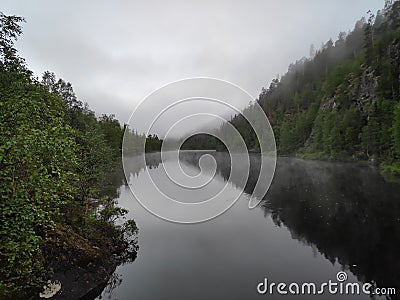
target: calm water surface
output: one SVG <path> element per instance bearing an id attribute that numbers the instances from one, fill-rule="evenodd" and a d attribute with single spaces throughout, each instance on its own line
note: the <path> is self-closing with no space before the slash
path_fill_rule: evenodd
<path id="1" fill-rule="evenodd" d="M 248 209 L 248 200 L 258 176 L 259 156 L 251 155 L 252 166 L 249 180 L 245 188 L 245 192 L 234 206 L 217 218 L 200 224 L 187 225 L 172 223 L 158 218 L 147 211 L 136 201 L 127 185 L 120 186 L 119 204 L 130 211 L 129 216 L 135 220 L 139 228 L 139 250 L 137 258 L 133 263 L 118 267 L 110 284 L 98 299 L 144 299 L 148 300 L 175 299 L 283 299 L 291 296 L 259 295 L 256 289 L 257 284 L 267 278 L 271 282 L 310 282 L 319 283 L 335 280 L 337 272 L 344 270 L 348 276 L 347 282 L 372 282 L 381 287 L 395 287 L 400 294 L 400 185 L 386 183 L 375 168 L 347 163 L 318 162 L 289 158 L 279 158 L 276 173 L 270 189 L 261 204 L 253 210 Z M 130 184 L 133 189 L 143 189 L 151 198 L 153 188 L 143 175 L 145 167 L 132 157 Z M 229 175 L 229 160 L 225 153 L 213 153 L 218 163 L 217 173 L 211 185 L 215 190 L 224 186 Z M 146 157 L 150 174 L 160 183 L 168 181 L 161 165 L 159 155 L 151 154 Z M 182 154 L 181 158 L 186 169 L 198 172 L 198 159 L 202 153 L 188 152 Z M 345 298 L 370 299 L 366 295 L 350 296 L 325 294 L 320 296 L 293 296 L 297 299 L 332 299 Z M 236 182 L 228 182 L 230 189 L 243 188 L 236 186 Z M 201 200 L 191 197 L 190 201 Z"/>

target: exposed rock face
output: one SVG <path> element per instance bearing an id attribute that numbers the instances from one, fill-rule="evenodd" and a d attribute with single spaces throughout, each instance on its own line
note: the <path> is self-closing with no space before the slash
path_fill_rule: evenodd
<path id="1" fill-rule="evenodd" d="M 100 294 L 117 265 L 117 262 L 112 253 L 109 252 L 92 245 L 86 240 L 72 231 L 65 228 L 58 227 L 49 238 L 51 241 L 47 255 L 48 260 L 46 269 L 53 271 L 48 281 L 58 283 L 56 293 L 54 288 L 47 288 L 46 293 L 42 292 L 42 295 L 49 299 L 63 300 L 66 299 L 93 299 Z"/>
<path id="2" fill-rule="evenodd" d="M 361 75 L 357 75 L 352 73 L 348 74 L 345 79 L 336 89 L 334 94 L 330 97 L 324 98 L 321 102 L 318 114 L 335 113 L 344 106 L 348 107 L 355 106 L 367 121 L 369 117 L 370 108 L 376 99 L 378 86 L 378 76 L 375 75 L 373 69 L 370 67 L 361 66 Z M 311 147 L 313 143 L 314 128 L 313 128 L 309 137 L 306 141 L 304 145 L 306 149 Z M 399 56 L 400 54 L 400 47 L 399 49 Z"/>
<path id="3" fill-rule="evenodd" d="M 91 264 L 90 266 L 82 267 L 75 266 L 63 272 L 56 272 L 53 277 L 60 281 L 62 285 L 61 291 L 51 298 L 56 300 L 79 299 L 93 299 L 100 294 L 107 283 L 109 278 L 116 268 L 116 260 L 110 259 L 97 264 Z"/>
<path id="4" fill-rule="evenodd" d="M 400 74 L 400 38 L 398 39 L 397 39 L 389 46 L 390 60 L 391 65 L 394 71 L 397 71 L 398 74 Z M 400 81 L 400 76 L 399 79 Z"/>
<path id="5" fill-rule="evenodd" d="M 336 102 L 336 95 L 335 95 L 330 98 L 326 98 L 322 101 L 321 102 L 320 108 L 319 112 L 336 112 L 338 108 L 338 106 Z"/>
<path id="6" fill-rule="evenodd" d="M 354 104 L 358 107 L 359 111 L 367 115 L 371 104 L 376 100 L 376 93 L 378 86 L 378 77 L 374 75 L 374 71 L 369 67 L 364 70 L 360 79 L 359 84 L 356 90 L 358 90 L 353 96 L 352 100 Z M 354 90 L 350 92 L 354 92 Z"/>
<path id="7" fill-rule="evenodd" d="M 337 87 L 334 94 L 330 97 L 326 98 L 321 101 L 320 112 L 337 112 L 340 107 L 347 104 L 356 106 L 360 112 L 367 116 L 371 105 L 376 99 L 377 95 L 378 79 L 371 67 L 362 67 L 362 73 L 360 77 L 353 74 L 349 74 L 344 81 L 344 82 Z"/>

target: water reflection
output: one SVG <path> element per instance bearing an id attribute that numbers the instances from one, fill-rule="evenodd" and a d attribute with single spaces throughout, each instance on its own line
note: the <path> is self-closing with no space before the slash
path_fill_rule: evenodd
<path id="1" fill-rule="evenodd" d="M 122 275 L 116 272 L 114 272 L 111 276 L 106 285 L 99 294 L 97 299 L 114 299 L 114 292 L 121 284 L 123 280 Z"/>
<path id="2" fill-rule="evenodd" d="M 255 154 L 250 156 L 251 166 L 250 177 L 245 186 L 239 186 L 234 177 L 229 182 L 232 189 L 236 186 L 244 189 L 246 194 L 226 213 L 211 221 L 194 225 L 175 224 L 158 219 L 149 213 L 135 201 L 127 186 L 121 187 L 120 204 L 128 209 L 140 228 L 139 243 L 141 251 L 135 262 L 118 268 L 116 274 L 120 274 L 108 290 L 103 291 L 102 297 L 113 299 L 261 299 L 254 288 L 266 275 L 273 282 L 324 282 L 333 278 L 339 270 L 346 269 L 349 276 L 348 282 L 373 282 L 380 287 L 396 287 L 399 292 L 400 207 L 400 186 L 385 182 L 374 168 L 345 163 L 308 161 L 289 158 L 280 158 L 272 185 L 261 205 L 253 210 L 248 210 L 247 201 L 254 188 L 260 167 L 260 158 Z M 148 191 L 147 197 L 152 197 L 151 185 L 142 175 L 146 165 L 138 159 L 130 158 L 129 165 L 130 174 L 129 183 L 131 187 Z M 217 163 L 217 174 L 212 184 L 223 186 L 230 175 L 230 159 L 227 154 L 214 152 Z M 146 163 L 152 176 L 162 183 L 165 178 L 159 154 L 146 154 Z M 181 152 L 180 159 L 195 171 L 199 169 L 198 161 L 203 152 Z M 322 295 L 319 299 L 337 299 L 338 295 Z M 361 295 L 354 298 L 367 299 L 368 297 Z M 239 154 L 233 158 L 240 160 Z M 300 296 L 296 299 L 308 299 Z M 193 193 L 193 200 L 198 200 Z"/>
<path id="3" fill-rule="evenodd" d="M 268 193 L 261 205 L 266 217 L 270 216 L 277 226 L 285 226 L 290 230 L 292 237 L 316 249 L 332 263 L 338 262 L 357 276 L 360 281 L 373 283 L 380 287 L 395 287 L 400 290 L 400 185 L 386 182 L 375 168 L 348 163 L 312 161 L 290 158 L 279 158 L 274 180 Z M 249 179 L 244 189 L 246 193 L 251 194 L 258 177 L 260 160 L 258 155 L 252 155 L 252 166 Z M 226 181 L 229 177 L 230 164 L 228 156 L 222 153 L 216 153 L 219 173 Z M 195 165 L 200 154 L 190 153 L 183 156 L 186 161 Z"/>
<path id="4" fill-rule="evenodd" d="M 121 166 L 114 169 L 104 180 L 101 188 L 98 192 L 98 199 L 109 199 L 109 205 L 116 205 L 116 207 L 120 207 L 117 202 L 117 200 L 120 196 L 120 186 L 127 186 L 127 182 Z M 128 228 L 125 232 L 125 237 L 129 239 L 129 242 L 126 241 L 124 245 L 118 243 L 119 247 L 114 247 L 111 251 L 114 259 L 114 263 L 118 266 L 120 266 L 133 263 L 137 257 L 139 246 L 137 242 L 137 237 L 136 232 L 132 232 Z M 109 278 L 102 278 L 102 283 L 92 289 L 84 296 L 79 299 L 83 300 L 100 299 L 105 299 L 102 295 L 106 295 L 106 299 L 114 299 L 113 298 L 113 291 L 120 286 L 123 280 L 121 275 L 114 271 Z M 100 204 L 103 209 L 106 204 L 105 200 Z M 118 223 L 123 222 L 125 218 L 124 218 L 115 221 Z M 95 202 L 93 205 L 99 206 L 99 202 Z M 61 299 L 63 297 L 61 293 Z"/>
<path id="5" fill-rule="evenodd" d="M 291 232 L 293 237 L 309 245 L 315 245 L 319 252 L 332 262 L 337 261 L 341 264 L 346 266 L 362 281 L 374 282 L 380 287 L 400 287 L 400 186 L 385 182 L 376 169 L 345 163 L 318 162 L 292 159 L 280 159 L 274 183 L 269 192 L 267 199 L 262 206 L 266 215 L 271 214 L 275 224 L 286 226 Z"/>

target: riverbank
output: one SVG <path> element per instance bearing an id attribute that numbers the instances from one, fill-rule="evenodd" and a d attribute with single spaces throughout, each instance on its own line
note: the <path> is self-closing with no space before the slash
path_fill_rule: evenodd
<path id="1" fill-rule="evenodd" d="M 58 226 L 50 235 L 45 250 L 45 268 L 47 272 L 47 278 L 48 282 L 58 287 L 58 291 L 50 291 L 48 287 L 36 294 L 35 299 L 45 298 L 56 299 L 80 299 L 94 293 L 97 287 L 106 285 L 109 278 L 118 264 L 114 255 L 118 251 L 112 251 L 105 241 L 112 242 L 112 236 L 105 236 L 104 243 L 100 244 L 84 238 L 70 229 Z M 120 245 L 118 250 L 122 251 L 123 245 Z"/>
<path id="2" fill-rule="evenodd" d="M 26 291 L 26 295 L 13 295 L 11 299 L 27 299 L 31 300 L 46 299 L 62 300 L 71 299 L 93 299 L 98 296 L 107 285 L 110 278 L 118 265 L 126 261 L 133 261 L 136 257 L 137 248 L 132 246 L 129 241 L 125 240 L 121 234 L 109 235 L 105 229 L 103 243 L 94 242 L 94 240 L 88 240 L 68 228 L 57 226 L 48 237 L 48 241 L 44 250 L 44 264 L 46 272 L 43 288 Z"/>
<path id="3" fill-rule="evenodd" d="M 400 183 L 400 162 L 396 161 L 391 163 L 380 162 L 376 160 L 372 160 L 360 159 L 344 155 L 336 157 L 330 156 L 323 153 L 297 153 L 293 156 L 295 157 L 303 159 L 315 160 L 326 161 L 353 162 L 362 165 L 372 165 L 378 168 L 383 177 L 388 181 L 393 182 Z"/>
<path id="4" fill-rule="evenodd" d="M 95 299 L 107 285 L 110 278 L 118 265 L 135 260 L 138 249 L 136 238 L 138 230 L 134 221 L 129 220 L 119 226 L 113 217 L 122 217 L 127 211 L 117 206 L 112 206 L 113 213 L 104 218 L 104 207 L 99 214 L 99 218 L 86 219 L 86 231 L 82 232 L 60 223 L 55 224 L 54 228 L 46 233 L 46 242 L 43 248 L 43 262 L 44 270 L 42 287 L 26 291 L 19 296 L 13 295 L 11 299 L 27 299 L 31 300 L 46 299 L 62 300 L 67 299 Z"/>

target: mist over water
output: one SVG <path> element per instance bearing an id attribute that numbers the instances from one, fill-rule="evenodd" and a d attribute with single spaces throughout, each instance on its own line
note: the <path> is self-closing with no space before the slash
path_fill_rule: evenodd
<path id="1" fill-rule="evenodd" d="M 273 282 L 313 282 L 317 284 L 335 279 L 338 271 L 343 270 L 348 274 L 347 282 L 371 282 L 380 287 L 399 287 L 399 274 L 386 270 L 398 270 L 400 266 L 398 251 L 400 244 L 400 203 L 392 201 L 394 195 L 399 195 L 399 186 L 385 182 L 376 169 L 353 164 L 312 161 L 289 158 L 279 158 L 275 177 L 268 193 L 259 206 L 252 210 L 248 210 L 248 201 L 258 175 L 261 160 L 259 154 L 250 155 L 251 165 L 249 180 L 244 187 L 238 186 L 233 177 L 228 183 L 231 190 L 243 188 L 245 192 L 234 206 L 218 217 L 203 223 L 188 225 L 171 223 L 155 217 L 138 204 L 127 186 L 120 187 L 119 204 L 130 210 L 129 216 L 135 219 L 140 230 L 138 258 L 134 263 L 118 267 L 116 273 L 122 281 L 112 289 L 102 294 L 101 299 L 130 299 L 134 297 L 140 299 L 259 299 L 266 297 L 275 299 L 277 295 L 259 295 L 255 287 L 266 277 Z M 217 172 L 210 185 L 210 191 L 225 184 L 230 170 L 229 155 L 211 151 L 217 162 Z M 148 197 L 151 197 L 151 190 L 143 175 L 144 165 L 135 164 L 132 157 L 132 172 L 128 182 L 132 188 L 140 188 L 148 191 Z M 184 169 L 196 175 L 199 170 L 199 158 L 204 152 L 181 152 L 180 159 Z M 161 182 L 165 176 L 159 154 L 146 154 L 146 163 L 152 176 Z M 185 195 L 189 201 L 198 201 L 202 198 L 194 193 Z M 337 299 L 337 295 L 323 294 L 314 299 Z M 369 299 L 365 294 L 345 297 Z M 309 297 L 295 296 L 301 300 Z"/>

